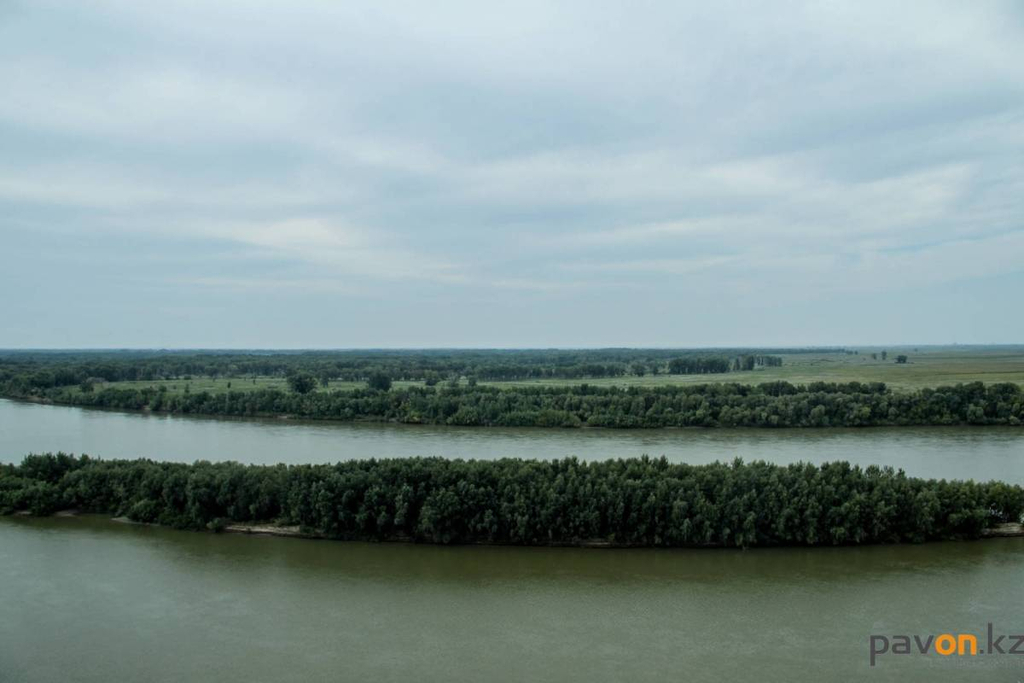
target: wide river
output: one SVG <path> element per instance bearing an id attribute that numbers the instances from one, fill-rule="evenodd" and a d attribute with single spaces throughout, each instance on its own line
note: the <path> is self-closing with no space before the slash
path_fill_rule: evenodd
<path id="1" fill-rule="evenodd" d="M 628 430 L 448 427 L 388 424 L 203 418 L 116 412 L 34 404 L 0 399 L 0 462 L 18 462 L 25 454 L 60 450 L 107 458 L 144 458 L 191 462 L 199 459 L 259 463 L 319 463 L 362 458 L 425 456 L 488 459 L 507 457 L 546 459 L 576 456 L 583 460 L 663 455 L 673 462 L 704 463 L 741 457 L 745 460 L 763 459 L 778 463 L 844 461 L 865 465 L 892 465 L 920 477 L 996 480 L 1024 484 L 1024 429 L 951 427 L 941 428 L 796 429 L 712 429 Z"/>
<path id="2" fill-rule="evenodd" d="M 182 532 L 86 516 L 48 519 L 0 518 L 0 682 L 149 681 L 678 681 L 1024 681 L 1024 656 L 880 655 L 876 667 L 869 666 L 869 636 L 974 633 L 984 649 L 989 622 L 997 635 L 1024 633 L 1024 538 L 890 547 L 682 551 L 467 547 L 351 543 Z M 815 431 L 707 431 L 499 430 L 198 419 L 105 412 L 0 401 L 0 460 L 15 462 L 26 453 L 56 450 L 112 457 L 259 462 L 321 462 L 363 457 L 426 455 L 487 458 L 507 456 L 600 458 L 646 454 L 695 463 L 737 457 L 785 462 L 844 459 L 863 464 L 893 464 L 914 475 L 1024 481 L 1024 432 L 1010 429 L 902 429 Z"/>

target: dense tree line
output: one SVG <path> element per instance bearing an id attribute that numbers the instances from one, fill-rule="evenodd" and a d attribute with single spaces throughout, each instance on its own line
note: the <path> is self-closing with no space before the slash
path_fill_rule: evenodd
<path id="1" fill-rule="evenodd" d="M 733 370 L 738 371 L 744 370 L 749 371 L 753 370 L 757 367 L 781 367 L 783 363 L 783 359 L 778 356 L 746 354 L 734 358 Z"/>
<path id="2" fill-rule="evenodd" d="M 668 364 L 668 373 L 673 374 L 712 374 L 729 372 L 731 366 L 728 358 L 723 356 L 708 357 L 696 356 L 687 356 L 670 360 Z"/>
<path id="3" fill-rule="evenodd" d="M 595 542 L 640 546 L 709 546 L 821 545 L 904 542 L 977 537 L 990 525 L 1019 521 L 1024 510 L 1024 489 L 1009 484 L 912 479 L 890 468 L 860 468 L 847 463 L 775 465 L 762 462 L 690 466 L 647 457 L 599 462 L 522 460 L 470 461 L 424 458 L 352 461 L 332 465 L 248 466 L 230 462 L 182 464 L 147 461 L 105 461 L 59 454 L 27 456 L 21 465 L 0 467 L 0 513 L 27 510 L 41 516 L 62 508 L 127 516 L 139 522 L 154 522 L 185 528 L 219 528 L 230 521 L 263 522 L 298 525 L 310 532 L 341 539 L 405 539 L 435 543 L 577 544 Z"/>
<path id="4" fill-rule="evenodd" d="M 288 376 L 305 372 L 324 383 L 334 380 L 364 381 L 375 374 L 385 374 L 393 380 L 427 381 L 457 377 L 474 377 L 480 380 L 501 381 L 553 378 L 572 379 L 619 377 L 631 374 L 657 374 L 668 372 L 671 362 L 713 358 L 716 363 L 722 359 L 751 355 L 763 359 L 770 350 L 721 349 L 712 354 L 702 350 L 656 349 L 588 349 L 584 350 L 392 350 L 269 352 L 162 352 L 151 351 L 37 352 L 0 351 L 0 382 L 15 380 L 26 387 L 41 388 L 80 385 L 86 382 L 147 381 L 196 377 L 223 377 Z M 791 349 L 787 353 L 839 351 L 832 349 Z"/>
<path id="5" fill-rule="evenodd" d="M 668 364 L 668 371 L 672 374 L 708 374 L 725 373 L 730 371 L 751 371 L 758 367 L 780 367 L 784 364 L 782 357 L 762 354 L 745 354 L 734 357 L 732 361 L 726 356 L 714 356 L 708 357 L 693 355 L 671 359 Z"/>
<path id="6" fill-rule="evenodd" d="M 798 386 L 782 381 L 752 385 L 727 383 L 644 387 L 546 386 L 497 387 L 452 385 L 298 393 L 273 389 L 175 394 L 154 388 L 107 388 L 86 392 L 57 388 L 12 395 L 57 403 L 121 409 L 209 415 L 255 416 L 287 415 L 311 419 L 388 421 L 447 425 L 648 428 L 671 427 L 854 427 L 895 425 L 1024 425 L 1024 389 L 1013 383 L 985 385 L 981 382 L 907 392 L 892 392 L 884 383 L 813 383 Z"/>

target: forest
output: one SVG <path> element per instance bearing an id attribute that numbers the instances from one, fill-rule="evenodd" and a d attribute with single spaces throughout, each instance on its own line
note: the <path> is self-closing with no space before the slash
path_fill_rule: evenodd
<path id="1" fill-rule="evenodd" d="M 696 374 L 781 365 L 783 359 L 771 353 L 810 353 L 840 350 L 807 348 L 803 349 L 669 349 L 433 350 L 276 351 L 178 351 L 0 351 L 0 382 L 19 376 L 23 382 L 42 388 L 76 385 L 88 380 L 123 381 L 174 379 L 196 376 L 223 377 L 285 376 L 298 372 L 308 373 L 319 380 L 364 381 L 375 373 L 384 373 L 394 380 L 439 381 L 463 377 L 487 381 L 506 381 L 550 378 L 573 379 L 616 377 L 640 374 Z"/>
<path id="2" fill-rule="evenodd" d="M 470 426 L 651 428 L 674 427 L 855 427 L 925 425 L 1024 425 L 1024 390 L 1016 383 L 984 384 L 980 382 L 897 393 L 882 383 L 838 383 L 816 382 L 799 385 L 781 381 L 751 385 L 729 383 L 631 387 L 581 385 L 561 386 L 422 386 L 302 392 L 276 389 L 234 390 L 216 394 L 207 391 L 178 394 L 155 388 L 99 388 L 86 392 L 60 387 L 44 389 L 19 385 L 16 379 L 0 386 L 5 396 L 74 405 L 183 414 L 241 416 L 288 416 L 316 420 L 371 421 Z"/>
<path id="3" fill-rule="evenodd" d="M 647 457 L 586 463 L 573 458 L 550 461 L 507 459 L 489 461 L 424 458 L 347 461 L 331 465 L 260 466 L 199 461 L 192 464 L 96 459 L 59 454 L 27 455 L 20 465 L 0 465 L 0 512 L 7 514 L 24 510 L 42 516 L 66 508 L 185 528 L 219 530 L 232 521 L 265 522 L 298 526 L 310 533 L 336 539 L 403 540 L 431 543 L 501 543 L 527 545 L 608 543 L 613 545 L 670 547 L 703 546 L 842 545 L 978 538 L 987 527 L 1020 520 L 1024 509 L 1024 488 L 1007 484 L 918 479 L 891 468 L 862 468 L 845 463 L 775 465 L 760 461 L 685 465 Z"/>

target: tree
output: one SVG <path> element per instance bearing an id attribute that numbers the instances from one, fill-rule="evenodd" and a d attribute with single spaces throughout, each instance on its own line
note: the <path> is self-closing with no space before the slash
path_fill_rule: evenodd
<path id="1" fill-rule="evenodd" d="M 871 356 L 873 360 L 877 360 L 878 356 L 878 354 L 876 353 L 872 353 Z"/>
<path id="2" fill-rule="evenodd" d="M 901 354 L 896 357 L 896 363 L 903 364 L 907 363 L 908 357 L 905 355 Z"/>
<path id="3" fill-rule="evenodd" d="M 885 350 L 884 349 L 881 353 L 881 357 L 883 361 L 887 359 L 887 351 Z"/>
<path id="4" fill-rule="evenodd" d="M 392 384 L 392 380 L 390 376 L 381 371 L 377 371 L 370 374 L 367 381 L 369 389 L 372 389 L 382 391 L 390 391 Z"/>
<path id="5" fill-rule="evenodd" d="M 670 374 L 696 374 L 719 373 L 728 372 L 730 367 L 729 359 L 725 357 L 707 357 L 688 356 L 671 359 L 668 364 L 668 370 Z"/>
<path id="6" fill-rule="evenodd" d="M 23 510 L 46 516 L 67 505 L 94 513 L 123 511 L 129 519 L 199 530 L 220 530 L 230 521 L 299 525 L 323 537 L 369 540 L 412 540 L 440 543 L 576 544 L 582 539 L 641 546 L 687 546 L 824 545 L 901 542 L 980 537 L 986 527 L 1019 520 L 1024 512 L 1024 488 L 1008 484 L 915 479 L 889 468 L 862 468 L 845 463 L 773 465 L 765 462 L 693 465 L 669 463 L 666 459 L 635 458 L 582 464 L 575 459 L 474 461 L 418 458 L 311 465 L 269 466 L 203 462 L 103 461 L 61 454 L 27 455 L 20 465 L 0 466 L 0 516 Z M 981 405 L 969 404 L 967 418 L 982 425 L 990 420 Z"/>
<path id="7" fill-rule="evenodd" d="M 308 394 L 316 387 L 316 379 L 310 373 L 302 372 L 296 372 L 288 376 L 287 380 L 289 388 L 296 393 L 303 394 Z"/>

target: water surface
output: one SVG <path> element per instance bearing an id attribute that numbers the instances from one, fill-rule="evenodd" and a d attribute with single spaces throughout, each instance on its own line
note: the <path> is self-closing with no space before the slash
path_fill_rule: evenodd
<path id="1" fill-rule="evenodd" d="M 720 551 L 600 550 L 371 544 L 196 533 L 120 524 L 96 517 L 35 519 L 0 518 L 0 679 L 13 682 L 208 681 L 469 681 L 786 681 L 1017 681 L 1024 673 L 1024 657 L 982 657 L 967 661 L 938 657 L 888 657 L 868 667 L 869 634 L 983 632 L 990 621 L 1011 633 L 1024 633 L 1024 539 L 886 547 Z"/>
<path id="2" fill-rule="evenodd" d="M 946 428 L 794 429 L 715 429 L 629 430 L 449 427 L 385 424 L 223 419 L 125 413 L 0 400 L 0 461 L 17 462 L 27 453 L 60 450 L 109 458 L 148 458 L 190 462 L 198 459 L 239 461 L 249 463 L 318 463 L 374 457 L 436 456 L 485 459 L 512 457 L 548 459 L 573 455 L 588 460 L 647 455 L 664 456 L 675 462 L 703 463 L 740 457 L 746 460 L 763 459 L 779 463 L 845 460 L 864 465 L 891 465 L 904 468 L 909 474 L 927 477 L 995 479 L 1024 484 L 1024 429 L 950 427 Z"/>
<path id="3" fill-rule="evenodd" d="M 991 658 L 889 657 L 868 668 L 869 634 L 983 632 L 990 621 L 1012 633 L 1024 632 L 1024 539 L 889 547 L 756 550 L 599 550 L 346 543 L 181 532 L 89 517 L 44 519 L 0 518 L 0 681 L 369 681 L 786 681 L 1016 681 L 1024 678 L 1024 657 Z M 394 456 L 601 458 L 647 454 L 695 463 L 739 457 L 780 462 L 842 460 L 901 466 L 913 475 L 1024 481 L 1024 431 L 1009 429 L 928 428 L 849 430 L 587 430 L 487 429 L 175 417 L 46 406 L 0 400 L 0 458 L 11 463 L 31 451 L 61 450 L 109 457 L 297 463 Z"/>

